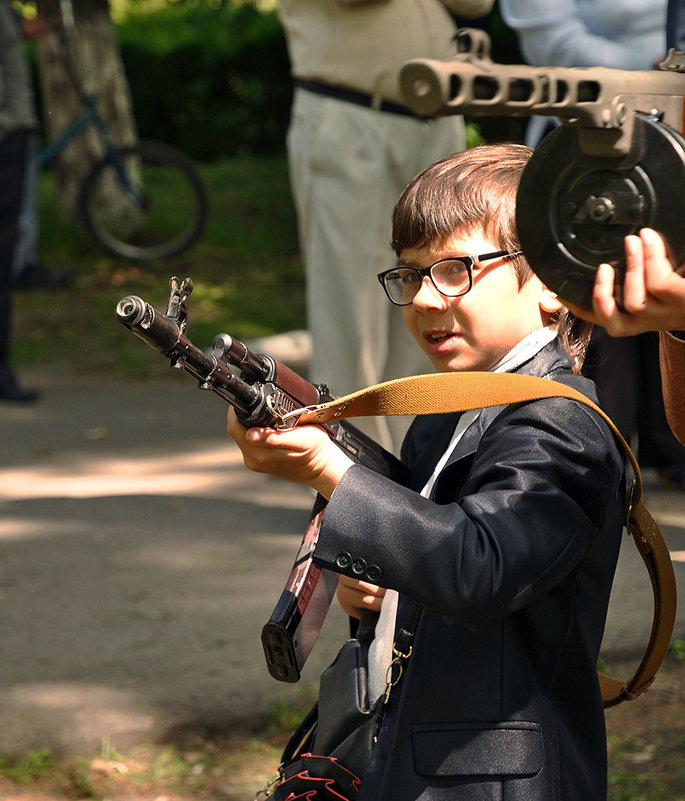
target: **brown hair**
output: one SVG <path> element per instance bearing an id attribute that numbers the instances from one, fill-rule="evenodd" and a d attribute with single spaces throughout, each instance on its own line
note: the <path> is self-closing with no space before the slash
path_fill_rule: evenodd
<path id="1" fill-rule="evenodd" d="M 531 149 L 522 145 L 504 144 L 481 146 L 446 157 L 428 166 L 409 183 L 395 205 L 392 218 L 392 246 L 397 256 L 405 249 L 441 245 L 458 232 L 482 231 L 500 250 L 516 251 L 520 249 L 515 220 L 516 194 L 523 171 L 532 153 Z M 592 327 L 564 308 L 556 317 L 559 339 L 574 363 L 574 372 L 580 372 Z M 524 255 L 511 259 L 521 287 L 531 277 L 532 271 Z"/>

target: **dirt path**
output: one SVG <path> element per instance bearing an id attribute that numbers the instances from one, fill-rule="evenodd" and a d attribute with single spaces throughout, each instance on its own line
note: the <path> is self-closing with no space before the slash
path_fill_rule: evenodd
<path id="1" fill-rule="evenodd" d="M 125 382 L 53 372 L 25 379 L 43 388 L 42 402 L 32 407 L 4 404 L 0 417 L 3 459 L 0 475 L 0 627 L 4 647 L 0 677 L 0 752 L 18 756 L 47 747 L 66 766 L 68 795 L 40 795 L 37 785 L 0 787 L 0 798 L 76 798 L 74 785 L 94 786 L 94 797 L 117 799 L 248 798 L 245 776 L 271 768 L 279 750 L 264 735 L 265 720 L 290 725 L 285 712 L 312 694 L 319 674 L 346 635 L 346 621 L 337 610 L 330 615 L 299 685 L 276 683 L 266 671 L 258 634 L 273 608 L 292 563 L 311 502 L 309 491 L 244 471 L 238 453 L 224 435 L 225 407 L 213 394 L 195 391 L 187 376 L 170 371 L 167 381 Z M 651 599 L 646 572 L 631 541 L 625 540 L 602 657 L 613 667 L 624 656 L 634 657 L 646 641 L 651 621 Z M 646 497 L 677 559 L 676 572 L 681 583 L 685 566 L 685 494 L 651 488 Z M 244 721 L 258 722 L 254 743 L 241 751 L 226 735 L 239 730 L 244 745 Z M 679 663 L 674 663 L 673 684 L 662 697 L 655 690 L 649 697 L 680 704 Z M 637 703 L 615 716 L 622 725 L 648 708 Z M 676 638 L 685 639 L 682 591 Z M 166 782 L 174 774 L 181 778 L 181 791 Z M 650 713 L 641 724 L 658 725 L 657 715 Z"/>

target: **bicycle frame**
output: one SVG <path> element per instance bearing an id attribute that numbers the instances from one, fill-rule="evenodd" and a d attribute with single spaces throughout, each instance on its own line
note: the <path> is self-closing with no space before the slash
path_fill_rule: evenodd
<path id="1" fill-rule="evenodd" d="M 73 139 L 92 126 L 96 128 L 104 147 L 104 156 L 110 163 L 118 181 L 124 191 L 135 205 L 142 208 L 144 201 L 141 191 L 132 183 L 119 157 L 118 150 L 113 142 L 111 133 L 109 128 L 98 112 L 95 97 L 82 88 L 67 48 L 64 36 L 61 31 L 59 36 L 64 62 L 73 82 L 84 109 L 83 114 L 74 121 L 50 142 L 38 152 L 37 157 L 38 168 L 42 168 L 55 158 L 60 151 Z"/>
<path id="2" fill-rule="evenodd" d="M 133 259 L 166 258 L 181 252 L 197 239 L 207 218 L 207 197 L 206 190 L 191 161 L 181 152 L 160 142 L 136 140 L 120 145 L 106 121 L 100 114 L 96 94 L 88 91 L 82 80 L 70 48 L 74 25 L 71 0 L 59 0 L 62 11 L 62 26 L 52 25 L 62 62 L 81 105 L 75 116 L 53 140 L 42 146 L 34 158 L 36 171 L 52 162 L 69 143 L 92 126 L 101 144 L 89 157 L 90 165 L 84 165 L 75 200 L 76 213 L 86 229 L 100 245 L 116 256 Z M 164 185 L 157 179 L 170 173 L 181 185 L 183 207 L 179 219 L 170 215 L 170 226 L 163 211 L 160 217 L 158 210 L 169 197 Z"/>
<path id="3" fill-rule="evenodd" d="M 40 150 L 37 155 L 38 165 L 41 168 L 47 164 L 74 138 L 94 124 L 98 127 L 101 126 L 97 124 L 102 122 L 95 108 L 94 101 L 91 99 L 86 105 L 86 109 L 82 115 L 72 123 L 53 140 Z"/>

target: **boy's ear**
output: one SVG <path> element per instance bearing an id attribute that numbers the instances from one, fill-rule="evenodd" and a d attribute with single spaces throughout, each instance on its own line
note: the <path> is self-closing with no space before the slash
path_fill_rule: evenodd
<path id="1" fill-rule="evenodd" d="M 551 314 L 558 312 L 563 308 L 563 304 L 556 294 L 543 285 L 539 301 L 540 309 L 545 312 Z"/>

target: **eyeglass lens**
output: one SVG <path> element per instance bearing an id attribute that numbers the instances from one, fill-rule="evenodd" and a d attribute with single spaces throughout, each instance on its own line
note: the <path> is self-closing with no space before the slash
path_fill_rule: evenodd
<path id="1" fill-rule="evenodd" d="M 471 280 L 467 260 L 455 259 L 448 259 L 435 263 L 430 269 L 430 277 L 439 291 L 448 296 L 457 296 L 469 291 Z M 391 300 L 401 304 L 409 304 L 419 292 L 423 278 L 427 271 L 419 271 L 413 268 L 400 267 L 384 275 L 384 285 Z"/>

